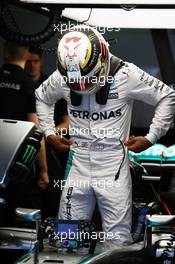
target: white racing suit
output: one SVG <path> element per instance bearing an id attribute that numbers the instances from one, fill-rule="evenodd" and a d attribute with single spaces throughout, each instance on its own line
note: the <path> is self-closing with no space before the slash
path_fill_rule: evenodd
<path id="1" fill-rule="evenodd" d="M 40 125 L 46 136 L 55 134 L 55 130 L 53 120 L 53 106 L 57 100 L 63 97 L 68 101 L 68 111 L 70 119 L 70 134 L 73 141 L 70 151 L 65 176 L 67 180 L 63 189 L 59 213 L 59 219 L 91 219 L 96 202 L 96 200 L 101 214 L 103 230 L 105 233 L 105 238 L 109 246 L 122 245 L 132 242 L 131 233 L 132 188 L 127 152 L 124 142 L 128 139 L 130 128 L 132 109 L 134 99 L 143 101 L 149 104 L 156 106 L 155 115 L 146 138 L 154 144 L 157 140 L 167 132 L 173 119 L 173 112 L 175 112 L 175 95 L 174 91 L 160 81 L 146 73 L 131 63 L 127 63 L 115 74 L 113 82 L 110 87 L 107 103 L 104 106 L 97 103 L 95 94 L 82 96 L 82 101 L 80 106 L 72 106 L 70 98 L 70 90 L 62 78 L 59 72 L 55 71 L 36 91 L 37 105 L 37 110 L 40 121 Z M 145 113 L 140 112 L 144 119 Z"/>

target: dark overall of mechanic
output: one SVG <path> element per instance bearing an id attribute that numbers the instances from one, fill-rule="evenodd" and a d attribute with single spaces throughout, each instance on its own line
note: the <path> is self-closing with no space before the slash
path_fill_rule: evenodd
<path id="1" fill-rule="evenodd" d="M 3 55 L 5 63 L 0 70 L 0 118 L 5 119 L 9 119 L 34 122 L 37 127 L 39 122 L 36 112 L 35 97 L 35 85 L 33 81 L 28 77 L 24 71 L 24 67 L 27 59 L 29 55 L 28 48 L 19 44 L 6 41 L 4 45 Z M 49 182 L 48 171 L 46 159 L 45 143 L 43 139 L 41 142 L 41 148 L 36 160 L 39 168 L 39 172 L 38 179 L 35 174 L 32 168 L 25 182 L 20 182 L 14 183 L 14 181 L 11 181 L 8 187 L 8 192 L 6 189 L 9 198 L 14 207 L 14 208 L 18 206 L 32 208 L 40 208 L 41 204 L 40 197 L 40 189 L 45 189 Z M 10 221 L 14 219 L 9 218 Z"/>
<path id="2" fill-rule="evenodd" d="M 124 62 L 109 53 L 108 45 L 104 38 L 93 28 L 86 26 L 77 26 L 64 33 L 58 45 L 58 69 L 36 90 L 37 110 L 41 127 L 49 141 L 58 149 L 66 150 L 70 148 L 66 172 L 67 183 L 63 190 L 59 213 L 59 219 L 91 219 L 97 200 L 102 219 L 102 224 L 105 235 L 107 247 L 132 243 L 131 232 L 132 197 L 132 187 L 127 149 L 137 152 L 144 150 L 153 144 L 167 132 L 173 119 L 175 108 L 175 92 L 159 80 L 151 76 L 132 63 Z M 156 107 L 154 117 L 150 126 L 149 133 L 145 136 L 129 137 L 132 109 L 134 99 L 148 103 Z M 60 98 L 65 98 L 68 103 L 68 109 L 70 120 L 71 142 L 56 134 L 53 118 L 53 109 L 55 102 Z"/>
<path id="3" fill-rule="evenodd" d="M 28 48 L 20 45 L 16 43 L 5 42 L 4 47 L 4 59 L 5 63 L 0 70 L 0 88 L 1 93 L 0 102 L 0 118 L 12 119 L 16 120 L 29 121 L 34 123 L 38 126 L 38 118 L 36 114 L 35 98 L 34 94 L 35 88 L 34 82 L 25 74 L 24 70 L 25 64 L 29 55 L 28 52 Z M 46 159 L 44 139 L 41 144 L 41 150 L 37 159 L 40 169 L 39 186 L 45 188 L 49 182 L 48 175 Z"/>

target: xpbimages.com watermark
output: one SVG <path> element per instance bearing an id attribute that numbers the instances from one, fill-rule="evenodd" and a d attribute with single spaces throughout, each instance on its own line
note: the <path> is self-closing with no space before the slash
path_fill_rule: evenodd
<path id="1" fill-rule="evenodd" d="M 69 71 L 68 73 L 69 75 L 70 71 L 72 76 L 62 76 L 60 79 L 60 84 L 62 85 L 66 83 L 69 83 L 69 85 L 74 84 L 78 84 L 83 83 L 84 85 L 88 85 L 87 84 L 92 86 L 94 85 L 103 86 L 106 84 L 110 84 L 114 83 L 114 77 L 110 75 L 108 76 L 96 76 L 94 72 L 94 75 L 90 77 L 89 76 L 77 76 L 76 77 L 77 72 L 78 74 L 79 75 L 79 67 L 78 65 L 74 65 L 69 67 Z M 75 76 L 73 76 L 74 74 Z"/>
<path id="2" fill-rule="evenodd" d="M 72 28 L 76 26 L 83 25 L 77 21 L 78 22 L 71 23 L 70 21 L 67 23 L 61 23 L 61 22 L 57 24 L 53 24 L 53 30 L 56 31 L 60 32 L 61 34 L 65 32 L 66 31 L 71 31 L 75 30 Z M 99 33 L 104 34 L 107 32 L 119 32 L 120 30 L 120 28 L 116 28 L 103 26 L 96 26 L 90 25 L 86 23 L 86 25 L 91 27 L 92 28 L 96 29 Z M 84 30 L 88 31 L 88 28 L 84 28 Z M 81 33 L 83 30 L 83 28 L 81 28 Z"/>
<path id="3" fill-rule="evenodd" d="M 92 129 L 86 128 L 77 128 L 68 126 L 70 127 L 68 128 L 60 128 L 56 130 L 56 133 L 61 137 L 63 137 L 69 134 L 71 136 L 82 136 L 93 135 L 99 138 L 103 138 L 107 137 L 107 138 L 113 135 L 118 135 L 118 129 L 114 128 L 101 128 L 97 129 L 97 128 Z M 97 119 L 97 121 L 100 117 L 100 113 L 93 113 L 95 114 L 91 116 L 92 120 Z M 84 111 L 83 113 L 76 111 L 77 112 L 72 112 L 72 114 L 74 117 L 78 117 L 82 118 L 78 115 L 85 114 Z M 86 116 L 87 119 L 89 119 L 88 115 L 88 111 Z"/>
<path id="4" fill-rule="evenodd" d="M 107 189 L 111 188 L 115 185 L 116 187 L 116 185 L 120 186 L 120 183 L 117 181 L 112 180 L 114 179 L 97 179 L 99 180 L 93 179 L 89 180 L 73 179 L 73 180 L 69 178 L 66 180 L 54 180 L 54 188 L 60 188 L 62 190 L 66 187 L 70 188 L 71 187 L 75 187 L 83 189 L 93 188 L 97 187 L 101 189 Z"/>
<path id="5" fill-rule="evenodd" d="M 65 240 L 99 240 L 101 242 L 105 242 L 107 240 L 120 240 L 120 237 L 119 232 L 114 232 L 116 233 L 110 232 L 96 232 L 94 231 L 90 233 L 88 232 L 72 232 L 69 228 L 68 232 L 64 232 L 54 233 L 54 240 L 61 240 L 61 242 Z"/>

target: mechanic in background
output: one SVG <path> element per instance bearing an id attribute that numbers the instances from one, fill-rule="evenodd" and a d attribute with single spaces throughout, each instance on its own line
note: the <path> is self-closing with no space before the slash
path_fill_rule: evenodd
<path id="1" fill-rule="evenodd" d="M 5 119 L 9 119 L 27 121 L 33 122 L 38 128 L 38 118 L 36 113 L 35 98 L 34 94 L 36 86 L 34 82 L 30 79 L 24 71 L 25 64 L 28 58 L 29 54 L 28 48 L 17 44 L 9 42 L 5 42 L 4 47 L 4 52 L 3 54 L 5 63 L 0 70 L 0 118 Z M 39 173 L 38 178 L 35 177 L 35 173 L 32 168 L 28 176 L 26 182 L 22 183 L 19 182 L 17 183 L 11 181 L 7 189 L 7 199 L 13 209 L 18 206 L 30 208 L 41 208 L 41 202 L 40 189 L 45 189 L 49 182 L 48 171 L 46 159 L 45 143 L 44 138 L 41 143 L 41 148 L 39 153 L 36 159 L 39 169 Z"/>

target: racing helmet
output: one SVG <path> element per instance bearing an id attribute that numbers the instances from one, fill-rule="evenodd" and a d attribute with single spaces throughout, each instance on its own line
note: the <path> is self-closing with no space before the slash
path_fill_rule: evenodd
<path id="1" fill-rule="evenodd" d="M 58 68 L 65 81 L 71 90 L 77 93 L 82 94 L 89 94 L 96 93 L 101 87 L 105 85 L 109 72 L 110 64 L 108 44 L 100 33 L 95 29 L 91 27 L 84 25 L 79 25 L 71 28 L 62 36 L 58 44 L 58 51 L 57 49 L 58 60 L 57 62 Z"/>

